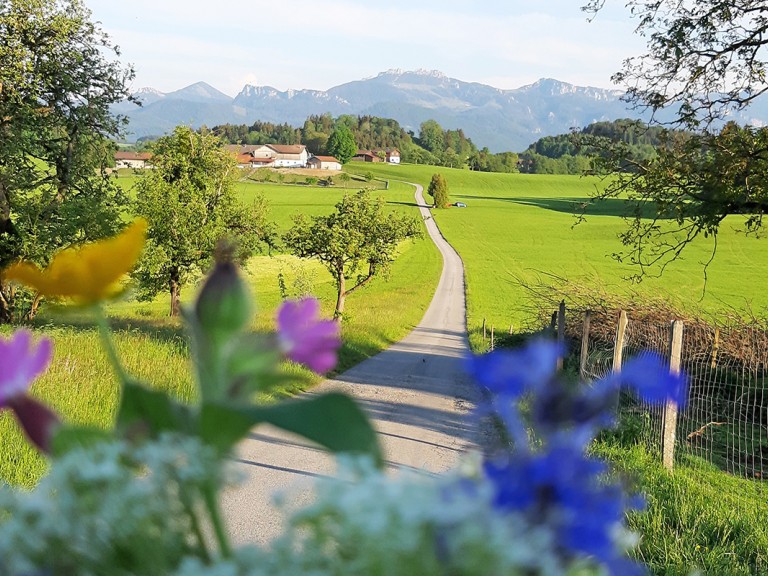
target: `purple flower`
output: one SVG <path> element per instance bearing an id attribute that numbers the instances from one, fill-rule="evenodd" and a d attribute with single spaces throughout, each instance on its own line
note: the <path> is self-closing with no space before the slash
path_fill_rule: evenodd
<path id="1" fill-rule="evenodd" d="M 681 409 L 686 405 L 688 385 L 686 376 L 682 373 L 678 374 L 670 373 L 669 367 L 661 356 L 652 352 L 642 352 L 623 365 L 620 373 L 611 376 L 611 378 L 618 379 L 621 383 L 633 388 L 644 401 L 654 404 L 660 404 L 670 400 L 676 402 Z"/>
<path id="2" fill-rule="evenodd" d="M 8 406 L 11 401 L 18 396 L 25 395 L 33 380 L 46 369 L 50 361 L 52 353 L 52 342 L 46 338 L 41 339 L 36 347 L 32 345 L 30 332 L 26 330 L 17 330 L 9 340 L 0 339 L 0 408 Z"/>
<path id="3" fill-rule="evenodd" d="M 338 323 L 332 320 L 324 320 L 319 318 L 319 302 L 313 298 L 306 298 L 298 301 L 285 301 L 278 311 L 277 319 L 279 343 L 282 349 L 288 358 L 294 361 L 305 365 L 315 372 L 324 373 L 333 368 L 337 361 L 337 351 L 341 344 L 339 332 L 340 328 Z"/>
<path id="4" fill-rule="evenodd" d="M 41 339 L 35 347 L 32 343 L 30 331 L 20 329 L 8 340 L 0 339 L 0 408 L 9 408 L 13 411 L 31 442 L 41 450 L 47 452 L 54 428 L 58 425 L 59 419 L 49 408 L 26 394 L 33 380 L 47 368 L 52 356 L 52 341 L 46 338 Z"/>

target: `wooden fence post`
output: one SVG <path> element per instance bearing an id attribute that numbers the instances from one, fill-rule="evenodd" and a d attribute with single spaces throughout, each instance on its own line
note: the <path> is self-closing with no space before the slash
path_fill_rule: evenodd
<path id="1" fill-rule="evenodd" d="M 587 374 L 587 368 L 589 340 L 591 316 L 591 310 L 586 310 L 584 315 L 582 339 L 581 343 L 580 366 L 579 374 L 581 380 L 586 380 Z"/>
<path id="2" fill-rule="evenodd" d="M 494 325 L 491 325 L 490 340 L 490 351 L 494 351 L 495 345 Z"/>
<path id="3" fill-rule="evenodd" d="M 665 405 L 662 426 L 662 459 L 664 467 L 671 471 L 674 465 L 674 456 L 678 410 L 676 402 L 668 399 Z M 670 344 L 670 373 L 679 374 L 681 365 L 683 334 L 683 321 L 677 320 L 672 323 L 672 332 Z"/>
<path id="4" fill-rule="evenodd" d="M 565 310 L 566 312 L 565 300 L 562 300 L 559 305 L 557 321 L 557 341 L 560 346 L 564 348 L 565 336 Z M 557 371 L 562 370 L 563 364 L 563 355 L 562 352 L 558 355 L 556 367 Z"/>
<path id="5" fill-rule="evenodd" d="M 623 351 L 625 337 L 628 320 L 626 312 L 622 310 L 620 313 L 617 328 L 616 340 L 614 350 L 612 370 L 614 372 L 620 372 L 622 363 Z"/>
<path id="6" fill-rule="evenodd" d="M 711 355 L 711 368 L 715 369 L 717 365 L 717 357 L 719 348 L 720 330 L 718 326 L 715 329 L 713 347 Z"/>
<path id="7" fill-rule="evenodd" d="M 482 327 L 482 332 L 483 342 L 485 342 L 486 336 L 486 320 L 487 319 L 483 318 Z"/>
<path id="8" fill-rule="evenodd" d="M 554 337 L 556 333 L 557 320 L 558 312 L 554 311 L 551 316 L 550 327 L 549 326 L 551 336 Z"/>

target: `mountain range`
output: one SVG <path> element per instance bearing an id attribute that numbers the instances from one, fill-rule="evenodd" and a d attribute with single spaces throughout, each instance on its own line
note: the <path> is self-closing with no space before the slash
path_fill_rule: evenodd
<path id="1" fill-rule="evenodd" d="M 522 151 L 542 136 L 562 134 L 595 122 L 629 117 L 647 120 L 647 116 L 629 108 L 621 98 L 623 93 L 617 90 L 577 86 L 552 79 L 544 79 L 516 89 L 503 90 L 479 83 L 472 83 L 450 78 L 438 71 L 413 71 L 389 70 L 374 77 L 342 84 L 325 91 L 303 89 L 281 91 L 271 87 L 246 85 L 234 99 L 202 81 L 167 94 L 147 87 L 133 94 L 143 106 L 125 101 L 114 106 L 112 111 L 129 116 L 128 141 L 134 141 L 140 137 L 162 135 L 181 123 L 197 127 L 228 123 L 250 124 L 257 120 L 301 126 L 309 115 L 329 113 L 335 117 L 341 114 L 370 115 L 396 119 L 405 129 L 417 132 L 422 121 L 434 119 L 445 129 L 462 129 L 479 148 L 486 146 L 492 151 Z M 741 123 L 761 125 L 768 119 L 768 102 L 759 101 L 735 118 Z"/>

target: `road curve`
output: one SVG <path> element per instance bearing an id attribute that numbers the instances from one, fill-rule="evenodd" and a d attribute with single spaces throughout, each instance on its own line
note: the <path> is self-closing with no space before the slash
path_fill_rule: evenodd
<path id="1" fill-rule="evenodd" d="M 379 434 L 387 464 L 392 469 L 413 468 L 434 473 L 444 471 L 455 464 L 459 455 L 480 442 L 479 431 L 467 414 L 477 399 L 475 391 L 461 369 L 462 358 L 469 353 L 466 330 L 465 297 L 463 267 L 460 257 L 441 235 L 423 199 L 423 187 L 413 183 L 416 189 L 415 197 L 429 234 L 443 256 L 444 265 L 436 292 L 420 324 L 406 337 L 386 350 L 313 389 L 309 395 L 338 389 L 354 396 L 371 418 Z M 238 446 L 236 460 L 246 479 L 240 486 L 223 494 L 222 506 L 229 531 L 235 544 L 266 543 L 279 533 L 282 527 L 281 516 L 271 503 L 272 494 L 289 486 L 295 506 L 311 498 L 307 479 L 334 473 L 333 459 L 321 450 L 292 435 L 266 426 L 258 428 Z"/>

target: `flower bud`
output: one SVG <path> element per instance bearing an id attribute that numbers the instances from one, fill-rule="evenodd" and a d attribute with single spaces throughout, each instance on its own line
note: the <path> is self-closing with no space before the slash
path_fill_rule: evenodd
<path id="1" fill-rule="evenodd" d="M 248 324 L 251 313 L 251 306 L 250 295 L 247 287 L 240 276 L 236 266 L 231 260 L 228 254 L 222 250 L 217 253 L 217 259 L 213 270 L 207 278 L 195 304 L 195 315 L 202 330 L 211 338 L 218 336 L 228 336 L 242 331 Z"/>
<path id="2" fill-rule="evenodd" d="M 21 426 L 30 442 L 45 454 L 49 454 L 51 440 L 60 423 L 58 416 L 47 406 L 27 395 L 18 395 L 9 401 L 8 405 L 15 414 Z"/>

